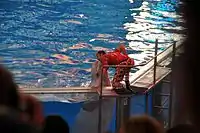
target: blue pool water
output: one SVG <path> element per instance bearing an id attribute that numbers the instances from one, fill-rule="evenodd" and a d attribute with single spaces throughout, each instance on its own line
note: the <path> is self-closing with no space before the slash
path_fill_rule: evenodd
<path id="1" fill-rule="evenodd" d="M 30 87 L 34 86 L 39 87 L 56 87 L 79 86 L 86 86 L 90 81 L 90 72 L 91 64 L 95 58 L 95 52 L 100 49 L 111 50 L 121 43 L 126 44 L 128 51 L 130 57 L 134 58 L 137 64 L 148 61 L 153 55 L 155 38 L 159 38 L 159 52 L 163 50 L 172 43 L 173 40 L 180 41 L 183 37 L 183 22 L 181 14 L 177 13 L 179 4 L 179 0 L 117 0 L 100 0 L 96 1 L 92 0 L 0 0 L 0 54 L 1 62 L 6 66 L 14 73 L 16 82 L 23 86 Z M 60 114 L 73 125 L 75 118 L 81 107 L 82 103 L 71 104 L 55 102 L 44 102 L 44 109 L 45 115 L 52 114 Z M 144 110 L 144 97 L 133 98 L 132 110 L 131 114 L 142 113 Z M 113 131 L 114 119 L 110 126 Z"/>
<path id="2" fill-rule="evenodd" d="M 160 51 L 167 47 L 173 40 L 180 40 L 182 28 L 181 24 L 183 23 L 180 14 L 176 13 L 179 4 L 178 0 L 135 0 L 134 2 L 126 0 L 120 0 L 116 1 L 112 0 L 101 0 L 97 1 L 89 0 L 0 0 L 0 53 L 1 61 L 15 74 L 15 78 L 18 83 L 25 86 L 50 87 L 82 86 L 87 85 L 90 81 L 90 72 L 91 64 L 95 58 L 95 52 L 100 49 L 111 50 L 116 47 L 118 43 L 125 43 L 131 57 L 135 58 L 137 64 L 147 61 L 152 57 L 155 38 L 159 38 L 159 45 Z"/>

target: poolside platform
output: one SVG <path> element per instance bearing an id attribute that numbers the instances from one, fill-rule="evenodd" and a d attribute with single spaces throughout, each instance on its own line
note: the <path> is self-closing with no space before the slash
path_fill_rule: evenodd
<path id="1" fill-rule="evenodd" d="M 151 60 L 145 65 L 139 68 L 141 69 L 136 72 L 137 73 L 130 74 L 130 77 L 131 89 L 136 90 L 134 91 L 144 92 L 144 93 L 149 90 L 155 85 L 154 81 L 154 79 L 157 84 L 159 82 L 171 72 L 171 69 L 168 67 L 167 66 L 171 63 L 172 59 L 171 54 L 172 56 L 173 46 L 174 45 L 171 45 L 165 50 L 157 55 L 156 64 L 156 69 L 154 69 L 155 65 L 154 58 Z M 80 93 L 84 94 L 89 93 L 99 93 L 96 90 L 89 87 L 82 87 L 78 86 L 79 87 L 54 88 L 22 88 L 21 91 L 25 93 L 28 93 L 36 95 L 37 94 L 44 94 L 42 95 L 49 94 L 69 94 Z M 107 96 L 114 97 L 118 97 L 119 95 L 113 92 L 111 92 L 112 87 L 104 87 L 103 90 L 103 96 L 109 97 Z M 182 43 L 180 42 L 178 42 L 175 47 L 176 49 L 180 49 Z M 155 80 L 153 77 L 154 77 L 154 72 L 156 72 L 155 76 Z M 129 95 L 128 95 L 126 96 L 131 96 Z"/>
<path id="2" fill-rule="evenodd" d="M 75 93 L 96 93 L 96 90 L 95 90 L 90 87 L 68 87 L 66 88 L 22 88 L 21 91 L 25 93 L 36 94 L 60 94 Z"/>
<path id="3" fill-rule="evenodd" d="M 158 84 L 165 80 L 172 72 L 172 67 L 174 58 L 182 46 L 182 42 L 177 43 L 172 45 L 162 52 L 157 55 L 155 51 L 155 57 L 149 61 L 143 66 L 137 66 L 141 68 L 136 72 L 130 74 L 130 87 L 135 93 L 126 94 L 120 95 L 112 91 L 112 87 L 106 87 L 102 88 L 102 94 L 100 88 L 96 89 L 92 89 L 91 87 L 78 87 L 56 88 L 24 88 L 20 90 L 25 93 L 32 94 L 38 98 L 43 101 L 47 101 L 50 99 L 56 99 L 57 96 L 57 101 L 64 102 L 70 102 L 74 103 L 86 101 L 91 100 L 86 96 L 93 95 L 99 97 L 100 100 L 105 97 L 110 98 L 116 98 L 116 131 L 119 127 L 125 118 L 126 120 L 130 114 L 131 97 L 138 95 L 145 95 L 145 110 L 144 112 L 148 114 L 148 106 L 149 108 L 148 101 L 148 96 L 150 91 L 155 89 L 157 84 Z M 169 94 L 162 94 L 167 96 L 167 98 L 169 105 L 168 107 L 159 106 L 154 104 L 151 105 L 152 111 L 154 107 L 161 110 L 168 109 L 169 113 L 168 117 L 171 118 L 172 96 L 171 85 L 170 85 Z M 101 108 L 101 104 L 99 104 L 99 110 L 100 114 L 102 113 Z M 73 98 L 73 94 L 78 95 L 78 98 Z M 82 94 L 84 95 L 81 99 L 78 94 Z M 153 93 L 151 98 L 155 99 L 155 95 Z M 171 123 L 171 119 L 167 118 L 169 123 Z M 48 99 L 43 98 L 48 94 Z M 157 95 L 156 97 L 161 97 L 161 95 Z M 171 81 L 167 83 L 171 84 Z M 97 122 L 101 124 L 101 121 Z M 167 125 L 170 127 L 170 124 Z M 156 45 L 155 48 L 156 50 Z M 163 88 L 158 88 L 161 89 Z"/>

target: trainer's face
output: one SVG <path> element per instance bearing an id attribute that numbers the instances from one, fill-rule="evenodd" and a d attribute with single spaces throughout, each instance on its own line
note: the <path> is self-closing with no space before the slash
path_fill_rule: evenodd
<path id="1" fill-rule="evenodd" d="M 96 54 L 97 59 L 100 60 L 101 56 L 101 54 Z"/>

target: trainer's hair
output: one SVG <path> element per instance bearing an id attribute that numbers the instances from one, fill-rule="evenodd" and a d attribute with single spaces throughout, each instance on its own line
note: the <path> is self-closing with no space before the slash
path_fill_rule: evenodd
<path id="1" fill-rule="evenodd" d="M 103 55 L 107 53 L 103 50 L 100 50 L 96 53 L 99 54 L 103 54 Z"/>

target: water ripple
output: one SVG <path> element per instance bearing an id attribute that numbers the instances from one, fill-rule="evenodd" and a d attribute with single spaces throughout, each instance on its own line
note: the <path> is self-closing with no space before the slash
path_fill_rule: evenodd
<path id="1" fill-rule="evenodd" d="M 182 35 L 184 28 L 181 26 L 176 24 L 182 21 L 182 17 L 175 12 L 177 7 L 177 3 L 165 1 L 153 1 L 153 2 L 149 0 L 150 1 L 145 1 L 143 2 L 141 7 L 137 8 L 130 9 L 131 13 L 132 12 L 131 16 L 132 16 L 134 21 L 132 22 L 126 23 L 124 24 L 125 28 L 128 32 L 127 36 L 126 34 L 126 39 L 129 40 L 129 47 L 137 51 L 141 51 L 140 54 L 135 54 L 129 55 L 132 57 L 136 59 L 136 64 L 142 63 L 151 59 L 151 58 L 148 57 L 147 50 L 149 53 L 150 49 L 153 54 L 155 41 L 157 38 L 159 43 L 158 47 L 160 52 L 173 43 L 173 41 L 177 41 L 182 40 L 184 36 Z"/>
<path id="2" fill-rule="evenodd" d="M 136 60 L 136 64 L 143 63 L 151 59 L 153 55 L 155 38 L 159 38 L 159 52 L 163 50 L 170 45 L 173 40 L 178 40 L 182 39 L 184 31 L 183 24 L 184 22 L 181 15 L 176 11 L 179 4 L 178 0 L 163 0 L 127 1 L 123 0 L 115 1 L 100 0 L 102 1 L 66 0 L 53 0 L 47 1 L 43 0 L 30 2 L 29 0 L 0 0 L 0 17 L 1 21 L 0 26 L 0 55 L 5 65 L 15 74 L 15 78 L 18 83 L 24 86 L 33 87 L 53 87 L 80 86 L 88 85 L 90 81 L 90 73 L 91 63 L 95 61 L 95 51 L 102 50 L 111 51 L 119 43 L 123 43 L 127 45 L 128 53 Z M 139 68 L 132 70 L 136 72 Z"/>

